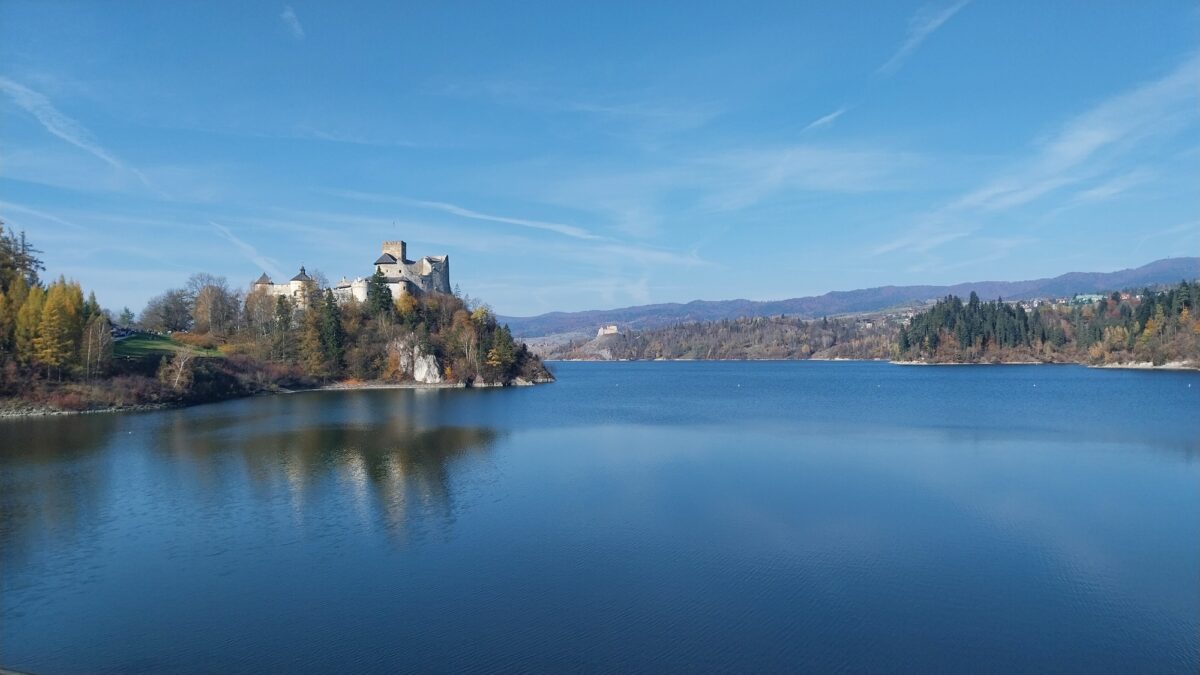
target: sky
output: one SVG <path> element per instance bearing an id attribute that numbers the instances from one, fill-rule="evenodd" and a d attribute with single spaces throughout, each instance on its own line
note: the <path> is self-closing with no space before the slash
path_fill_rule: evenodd
<path id="1" fill-rule="evenodd" d="M 284 281 L 302 264 L 332 279 L 369 275 L 384 239 L 406 239 L 410 257 L 449 254 L 452 283 L 507 316 L 702 299 L 777 299 L 871 286 L 1037 278 L 1073 271 L 1113 271 L 1171 256 L 1200 255 L 1200 3 L 983 0 L 923 2 L 526 2 L 211 2 L 0 0 L 0 218 L 41 247 L 49 276 L 75 278 L 107 307 L 140 309 L 148 298 L 203 271 L 245 287 L 262 272 Z"/>

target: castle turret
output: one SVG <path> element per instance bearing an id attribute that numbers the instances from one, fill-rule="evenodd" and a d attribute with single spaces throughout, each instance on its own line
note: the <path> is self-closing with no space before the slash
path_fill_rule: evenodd
<path id="1" fill-rule="evenodd" d="M 384 241 L 382 247 L 382 254 L 391 255 L 396 261 L 401 263 L 408 262 L 406 255 L 406 242 L 402 240 L 395 241 Z"/>

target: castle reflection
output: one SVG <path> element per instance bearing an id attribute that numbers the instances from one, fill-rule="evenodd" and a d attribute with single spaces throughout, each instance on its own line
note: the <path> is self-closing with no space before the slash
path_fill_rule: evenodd
<path id="1" fill-rule="evenodd" d="M 304 507 L 314 500 L 345 507 L 332 509 L 361 527 L 382 523 L 394 534 L 405 538 L 415 533 L 448 532 L 457 511 L 456 492 L 471 488 L 464 482 L 456 483 L 455 477 L 474 473 L 455 470 L 485 459 L 499 433 L 487 427 L 440 426 L 419 401 L 423 392 L 404 392 L 403 396 L 376 396 L 341 393 L 257 400 L 253 409 L 201 416 L 182 411 L 162 426 L 156 447 L 171 455 L 177 468 L 185 466 L 190 478 L 216 495 L 245 487 L 264 500 L 285 493 L 296 519 L 329 518 L 330 508 L 317 509 L 315 514 Z M 436 397 L 423 402 L 437 406 Z"/>
<path id="2" fill-rule="evenodd" d="M 375 392 L 371 395 L 339 393 L 270 397 L 195 408 L 134 415 L 93 415 L 5 423 L 0 461 L 0 561 L 15 565 L 48 536 L 71 548 L 86 548 L 120 509 L 142 502 L 173 512 L 235 510 L 246 517 L 277 518 L 303 528 L 383 528 L 398 541 L 427 536 L 449 536 L 464 493 L 470 493 L 478 481 L 498 433 L 490 428 L 441 424 L 437 410 L 446 401 L 422 392 Z"/>

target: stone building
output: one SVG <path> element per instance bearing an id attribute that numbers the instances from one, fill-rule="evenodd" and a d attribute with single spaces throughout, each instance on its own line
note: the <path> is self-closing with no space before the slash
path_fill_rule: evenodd
<path id="1" fill-rule="evenodd" d="M 382 245 L 382 253 L 374 263 L 375 268 L 368 276 L 376 270 L 382 272 L 394 299 L 406 294 L 417 295 L 429 292 L 444 293 L 448 294 L 452 292 L 449 279 L 449 259 L 447 255 L 437 256 L 427 256 L 415 261 L 407 259 L 406 241 L 385 241 Z M 301 266 L 300 273 L 284 284 L 274 284 L 265 273 L 252 285 L 252 290 L 262 290 L 272 295 L 289 297 L 300 309 L 305 306 L 307 295 L 305 288 L 314 283 Z M 351 279 L 344 277 L 332 288 L 335 297 L 340 303 L 353 299 L 363 303 L 367 297 L 367 276 Z"/>
<path id="2" fill-rule="evenodd" d="M 273 296 L 282 296 L 288 298 L 299 308 L 306 307 L 308 294 L 307 289 L 316 282 L 306 274 L 305 268 L 301 265 L 299 273 L 286 283 L 275 284 L 265 272 L 252 285 L 252 291 L 261 291 Z"/>

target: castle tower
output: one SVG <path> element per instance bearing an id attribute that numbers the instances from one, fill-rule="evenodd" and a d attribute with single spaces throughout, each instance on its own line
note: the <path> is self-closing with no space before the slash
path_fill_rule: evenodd
<path id="1" fill-rule="evenodd" d="M 391 256 L 401 263 L 407 262 L 406 251 L 406 242 L 402 240 L 396 241 L 384 241 L 382 247 L 382 252 Z"/>

